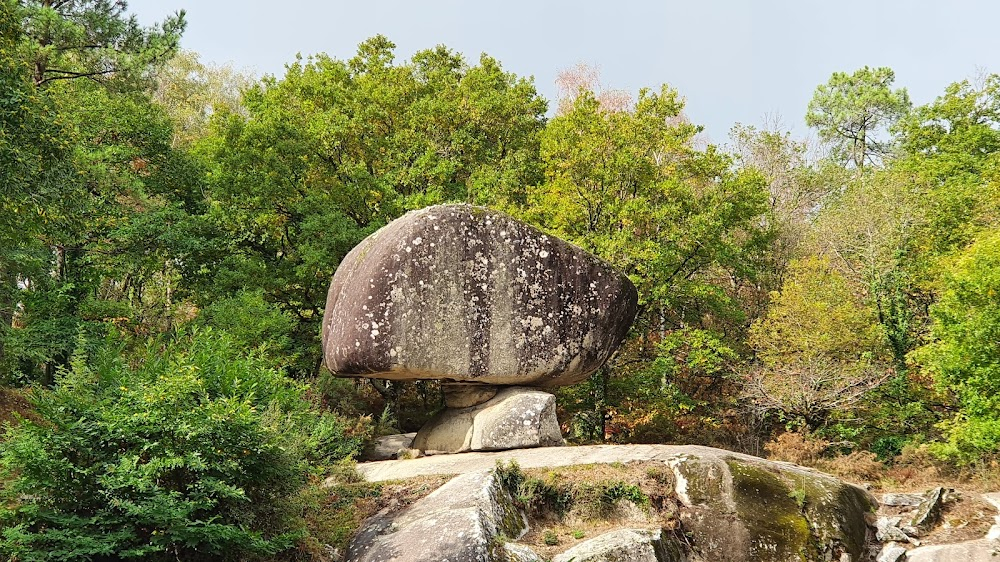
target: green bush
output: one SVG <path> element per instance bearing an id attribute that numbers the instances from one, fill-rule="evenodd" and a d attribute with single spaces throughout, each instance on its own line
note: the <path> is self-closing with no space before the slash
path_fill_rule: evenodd
<path id="1" fill-rule="evenodd" d="M 138 559 L 149 560 L 243 560 L 273 555 L 291 547 L 306 534 L 294 499 L 306 481 L 313 461 L 331 462 L 355 454 L 361 445 L 337 419 L 317 414 L 303 398 L 304 386 L 289 380 L 259 355 L 247 355 L 227 336 L 207 330 L 183 334 L 160 346 L 151 345 L 131 366 L 123 357 L 122 346 L 111 341 L 89 362 L 78 356 L 53 390 L 35 390 L 32 395 L 39 421 L 29 420 L 10 430 L 2 451 L 2 467 L 9 482 L 5 490 L 7 505 L 0 510 L 0 552 L 13 559 L 29 561 Z"/>

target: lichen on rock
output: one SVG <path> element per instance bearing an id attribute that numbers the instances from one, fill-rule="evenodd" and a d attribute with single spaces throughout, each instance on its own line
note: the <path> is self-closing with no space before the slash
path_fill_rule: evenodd
<path id="1" fill-rule="evenodd" d="M 637 312 L 637 291 L 630 281 L 607 263 L 581 249 L 498 212 L 468 205 L 439 205 L 408 213 L 368 237 L 345 257 L 331 282 L 322 328 L 325 363 L 334 374 L 403 380 L 424 379 L 549 387 L 578 383 L 600 367 L 622 342 Z"/>

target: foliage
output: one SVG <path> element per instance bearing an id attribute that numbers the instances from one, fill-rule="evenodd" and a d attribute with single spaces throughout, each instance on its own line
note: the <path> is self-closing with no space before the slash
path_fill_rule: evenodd
<path id="1" fill-rule="evenodd" d="M 27 0 L 21 3 L 26 41 L 21 48 L 32 67 L 32 79 L 35 85 L 45 85 L 57 81 L 85 78 L 94 80 L 121 81 L 143 79 L 146 69 L 172 54 L 186 25 L 183 10 L 150 28 L 141 28 L 135 16 L 125 16 L 126 5 L 124 1 L 100 0 L 66 1 L 42 0 Z"/>
<path id="2" fill-rule="evenodd" d="M 812 430 L 824 424 L 832 411 L 844 411 L 856 407 L 866 393 L 886 380 L 888 372 L 884 362 L 884 337 L 873 313 L 861 301 L 844 278 L 833 269 L 828 260 L 811 258 L 791 263 L 788 277 L 780 293 L 773 296 L 773 304 L 767 315 L 751 327 L 749 339 L 761 363 L 748 374 L 747 390 L 758 406 L 766 410 L 776 410 L 787 416 L 800 418 Z"/>
<path id="3" fill-rule="evenodd" d="M 676 91 L 664 86 L 657 92 L 645 88 L 627 110 L 605 109 L 593 92 L 581 90 L 568 108 L 549 122 L 541 137 L 541 152 L 547 181 L 529 189 L 526 206 L 516 211 L 527 220 L 602 257 L 627 274 L 639 289 L 640 313 L 633 332 L 638 341 L 628 346 L 629 356 L 619 356 L 608 368 L 595 374 L 585 393 L 575 392 L 570 412 L 579 423 L 578 434 L 603 439 L 608 432 L 607 423 L 614 406 L 627 407 L 613 398 L 616 380 L 629 389 L 619 396 L 649 395 L 659 393 L 668 400 L 672 390 L 641 364 L 656 357 L 655 340 L 687 327 L 711 331 L 715 339 L 738 338 L 747 321 L 738 296 L 745 286 L 755 283 L 764 250 L 774 233 L 762 220 L 767 212 L 767 194 L 762 176 L 733 169 L 731 160 L 713 147 L 698 152 L 692 145 L 699 128 L 680 118 L 683 102 Z M 631 416 L 655 415 L 657 402 L 646 412 L 630 411 Z"/>
<path id="4" fill-rule="evenodd" d="M 205 329 L 151 347 L 132 364 L 122 355 L 123 347 L 112 339 L 90 360 L 77 354 L 71 369 L 62 373 L 54 390 L 38 389 L 31 395 L 39 420 L 27 420 L 12 430 L 3 449 L 3 467 L 10 482 L 5 491 L 9 503 L 1 515 L 5 523 L 0 550 L 20 560 L 73 560 L 112 556 L 119 558 L 213 560 L 271 555 L 289 548 L 303 532 L 289 501 L 304 483 L 312 462 L 334 462 L 358 452 L 361 439 L 347 435 L 343 422 L 315 413 L 303 399 L 303 386 L 291 382 L 258 356 L 244 354 L 234 341 Z"/>
<path id="5" fill-rule="evenodd" d="M 6 380 L 52 382 L 57 367 L 66 366 L 77 332 L 99 333 L 108 323 L 131 324 L 138 331 L 162 331 L 172 324 L 172 295 L 176 273 L 165 247 L 179 242 L 175 225 L 184 222 L 192 204 L 196 173 L 186 155 L 170 150 L 171 124 L 142 91 L 143 79 L 161 55 L 170 53 L 184 24 L 180 15 L 165 22 L 161 28 L 143 29 L 123 14 L 124 2 L 4 2 L 4 19 L 19 22 L 19 33 L 4 33 L 5 46 L 0 56 L 11 71 L 3 74 L 15 81 L 19 110 L 9 113 L 16 151 L 3 177 L 23 177 L 26 183 L 11 182 L 15 190 L 0 197 L 5 216 L 24 216 L 24 222 L 12 227 L 15 240 L 8 246 L 6 225 L 0 233 L 0 316 L 3 320 L 0 335 L 5 351 L 0 358 L 0 372 Z"/>
<path id="6" fill-rule="evenodd" d="M 987 456 L 994 456 L 1000 446 L 1000 348 L 1000 276 L 1000 233 L 994 232 L 983 237 L 956 257 L 950 265 L 945 278 L 945 288 L 938 301 L 932 308 L 933 323 L 931 329 L 932 341 L 916 352 L 915 357 L 931 371 L 939 383 L 954 393 L 960 406 L 958 412 L 952 419 L 942 422 L 948 440 L 936 449 L 940 454 L 963 463 L 969 463 Z"/>
<path id="7" fill-rule="evenodd" d="M 256 82 L 248 73 L 238 71 L 227 65 L 220 66 L 202 63 L 198 54 L 190 51 L 179 51 L 160 68 L 156 69 L 154 100 L 165 109 L 174 124 L 173 146 L 188 146 L 209 135 L 211 117 L 218 112 L 241 115 L 245 113 L 242 103 L 242 93 Z"/>
<path id="8" fill-rule="evenodd" d="M 809 126 L 817 128 L 821 139 L 833 143 L 834 155 L 841 162 L 850 163 L 859 170 L 864 168 L 866 163 L 876 163 L 882 157 L 890 153 L 891 145 L 884 141 L 877 140 L 876 135 L 890 127 L 910 110 L 911 104 L 907 91 L 903 89 L 892 90 L 891 86 L 895 79 L 895 73 L 888 67 L 870 68 L 866 66 L 849 75 L 843 72 L 835 72 L 826 84 L 818 86 L 808 108 L 805 121 Z"/>
<path id="9" fill-rule="evenodd" d="M 586 519 L 608 519 L 621 501 L 625 501 L 641 508 L 648 508 L 651 500 L 639 484 L 614 478 L 593 480 L 588 478 L 581 481 L 573 478 L 564 478 L 561 474 L 551 473 L 545 478 L 530 476 L 524 473 L 514 460 L 506 464 L 498 461 L 494 471 L 501 484 L 509 490 L 520 507 L 533 516 L 553 515 L 561 519 L 572 512 Z"/>
<path id="10" fill-rule="evenodd" d="M 474 67 L 445 47 L 417 52 L 408 63 L 394 64 L 394 45 L 381 35 L 360 44 L 357 55 L 346 62 L 319 55 L 290 64 L 283 79 L 267 78 L 245 92 L 240 113 L 221 109 L 215 114 L 214 131 L 195 149 L 209 160 L 209 221 L 217 227 L 225 252 L 216 264 L 190 279 L 200 305 L 240 290 L 255 290 L 298 321 L 292 338 L 301 359 L 294 370 L 315 375 L 318 369 L 318 322 L 322 315 L 328 282 L 342 257 L 364 237 L 405 211 L 447 201 L 490 202 L 522 199 L 520 192 L 537 177 L 538 141 L 545 105 L 530 82 L 504 71 L 496 60 L 484 55 Z"/>

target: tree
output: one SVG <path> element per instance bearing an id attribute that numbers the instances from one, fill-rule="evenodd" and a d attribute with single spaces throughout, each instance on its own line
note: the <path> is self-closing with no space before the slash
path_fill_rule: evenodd
<path id="1" fill-rule="evenodd" d="M 781 129 L 780 123 L 776 119 L 760 127 L 738 124 L 730 131 L 736 163 L 742 168 L 759 172 L 767 180 L 769 209 L 767 219 L 775 233 L 774 242 L 764 257 L 769 263 L 761 267 L 761 282 L 746 293 L 743 300 L 752 318 L 760 317 L 767 305 L 769 293 L 779 288 L 790 260 L 799 255 L 821 205 L 839 179 L 837 167 L 825 166 L 814 158 L 807 142 L 795 140 L 790 133 Z"/>
<path id="2" fill-rule="evenodd" d="M 571 111 L 575 100 L 583 93 L 588 92 L 595 96 L 603 110 L 611 112 L 630 111 L 634 106 L 635 100 L 628 92 L 618 89 L 608 89 L 601 86 L 599 68 L 581 63 L 559 72 L 556 79 L 556 83 L 558 90 L 557 115 L 562 115 Z M 684 117 L 679 114 L 674 118 L 680 120 Z"/>
<path id="3" fill-rule="evenodd" d="M 1000 443 L 1000 298 L 1000 231 L 995 230 L 981 236 L 976 242 L 950 260 L 944 279 L 944 289 L 939 300 L 932 308 L 931 341 L 916 352 L 913 357 L 957 398 L 959 409 L 952 419 L 942 424 L 948 441 L 937 446 L 936 451 L 944 456 L 965 464 L 996 456 Z"/>
<path id="4" fill-rule="evenodd" d="M 631 111 L 606 108 L 592 91 L 581 90 L 568 110 L 550 121 L 542 135 L 541 150 L 547 181 L 530 188 L 526 204 L 519 212 L 523 218 L 604 258 L 629 275 L 639 290 L 640 312 L 634 328 L 635 335 L 619 357 L 618 364 L 631 366 L 603 368 L 588 385 L 566 390 L 563 397 L 586 427 L 581 433 L 603 437 L 610 412 L 638 393 L 634 387 L 647 380 L 654 383 L 651 394 L 673 393 L 672 380 L 640 373 L 642 364 L 659 354 L 655 343 L 675 331 L 700 328 L 707 341 L 702 348 L 716 350 L 729 347 L 740 337 L 746 318 L 738 297 L 746 285 L 755 283 L 758 261 L 773 235 L 763 218 L 767 211 L 767 195 L 763 179 L 757 172 L 733 170 L 731 160 L 712 146 L 701 152 L 692 145 L 699 128 L 678 118 L 684 105 L 677 91 L 665 86 L 658 91 L 642 89 Z M 690 379 L 717 390 L 724 386 L 723 369 L 690 370 L 711 375 Z M 647 401 L 651 408 L 664 402 Z M 627 415 L 643 417 L 633 410 Z"/>
<path id="5" fill-rule="evenodd" d="M 260 292 L 266 300 L 297 320 L 293 336 L 301 361 L 292 368 L 300 374 L 317 374 L 320 364 L 318 336 L 329 280 L 343 256 L 365 236 L 407 211 L 436 203 L 464 201 L 502 206 L 524 200 L 525 186 L 539 182 L 538 134 L 542 127 L 545 104 L 529 81 L 504 71 L 498 62 L 484 54 L 474 66 L 443 46 L 416 53 L 409 62 L 394 63 L 394 44 L 379 35 L 360 44 L 356 56 L 345 62 L 321 55 L 289 65 L 282 79 L 269 78 L 244 92 L 243 112 L 219 111 L 214 117 L 214 132 L 194 147 L 209 160 L 208 195 L 212 205 L 205 218 L 218 229 L 225 252 L 210 266 L 188 277 L 188 290 L 202 306 L 242 291 Z"/>
<path id="6" fill-rule="evenodd" d="M 772 296 L 773 304 L 767 315 L 751 327 L 748 341 L 755 351 L 760 364 L 750 369 L 746 382 L 746 392 L 760 409 L 780 412 L 789 418 L 801 420 L 811 431 L 823 426 L 832 412 L 850 410 L 858 406 L 864 396 L 888 378 L 892 371 L 884 363 L 884 336 L 873 312 L 863 304 L 847 282 L 826 259 L 814 257 L 793 262 L 781 292 Z"/>
<path id="7" fill-rule="evenodd" d="M 49 209 L 58 202 L 61 184 L 72 180 L 74 173 L 68 163 L 69 148 L 64 139 L 65 126 L 53 117 L 53 104 L 38 94 L 30 79 L 30 65 L 16 54 L 23 38 L 19 7 L 14 0 L 1 0 L 0 5 L 0 91 L 4 92 L 0 100 L 0 177 L 4 178 L 4 187 L 0 192 L 0 374 L 11 359 L 8 343 L 17 306 L 20 283 L 28 276 L 44 275 L 48 251 L 39 239 L 39 235 L 53 218 Z"/>
<path id="8" fill-rule="evenodd" d="M 938 270 L 937 259 L 963 249 L 971 243 L 980 232 L 996 225 L 1000 206 L 1000 180 L 998 164 L 1000 153 L 1000 75 L 990 74 L 973 81 L 966 80 L 949 85 L 944 94 L 929 104 L 916 108 L 898 127 L 903 155 L 896 167 L 905 175 L 922 204 L 924 219 L 914 236 L 914 246 L 927 249 L 923 257 L 912 261 L 924 283 L 932 283 Z"/>
<path id="9" fill-rule="evenodd" d="M 22 4 L 25 35 L 27 40 L 23 46 L 32 67 L 32 80 L 37 87 L 56 81 L 84 78 L 106 81 L 123 81 L 143 78 L 150 67 L 169 58 L 177 47 L 180 36 L 186 25 L 183 10 L 150 28 L 141 28 L 135 16 L 126 16 L 127 3 L 123 0 L 27 0 Z"/>
<path id="10" fill-rule="evenodd" d="M 169 27 L 171 31 L 141 30 L 132 19 L 124 19 L 122 2 L 55 2 L 4 3 L 5 18 L 13 18 L 16 33 L 4 34 L 10 48 L 1 54 L 20 75 L 13 101 L 20 100 L 17 110 L 3 116 L 11 119 L 11 131 L 34 136 L 14 160 L 13 175 L 23 178 L 11 200 L 26 219 L 16 232 L 15 258 L 3 264 L 0 335 L 4 349 L 0 370 L 6 380 L 51 382 L 58 367 L 65 366 L 79 332 L 97 334 L 110 322 L 135 321 L 146 329 L 170 315 L 148 314 L 148 287 L 159 283 L 163 297 L 155 308 L 169 309 L 171 267 L 160 242 L 176 237 L 175 225 L 193 208 L 198 177 L 188 157 L 170 148 L 171 125 L 162 111 L 151 104 L 144 82 L 163 49 L 172 48 L 183 22 L 180 15 Z"/>
<path id="11" fill-rule="evenodd" d="M 242 105 L 242 92 L 256 82 L 250 74 L 238 71 L 227 65 L 207 65 L 200 62 L 198 54 L 190 51 L 180 51 L 160 68 L 156 69 L 154 100 L 165 108 L 174 124 L 174 146 L 189 146 L 195 141 L 208 135 L 211 116 L 219 111 L 245 116 L 246 112 Z"/>
<path id="12" fill-rule="evenodd" d="M 917 341 L 918 322 L 916 318 L 918 306 L 911 297 L 914 291 L 911 263 L 915 257 L 907 253 L 915 233 L 924 221 L 925 209 L 913 187 L 911 176 L 894 168 L 880 171 L 863 181 L 849 181 L 840 192 L 829 196 L 813 223 L 806 245 L 814 254 L 826 256 L 845 278 L 865 292 L 876 311 L 893 354 L 897 371 L 904 372 L 907 356 Z"/>
<path id="13" fill-rule="evenodd" d="M 911 105 L 906 89 L 891 90 L 891 86 L 895 78 L 894 72 L 888 67 L 870 68 L 866 66 L 850 75 L 842 72 L 834 72 L 827 84 L 818 86 L 808 107 L 806 122 L 809 126 L 817 128 L 821 139 L 833 143 L 836 158 L 861 170 L 867 163 L 875 163 L 889 153 L 891 146 L 889 142 L 876 138 L 909 112 Z"/>

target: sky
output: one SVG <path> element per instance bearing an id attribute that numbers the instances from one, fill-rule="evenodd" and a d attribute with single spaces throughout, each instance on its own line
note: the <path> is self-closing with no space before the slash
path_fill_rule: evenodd
<path id="1" fill-rule="evenodd" d="M 244 0 L 128 0 L 128 9 L 147 25 L 183 8 L 189 24 L 181 47 L 200 53 L 203 62 L 229 63 L 254 73 L 280 75 L 297 54 L 325 53 L 339 59 L 351 58 L 359 42 L 380 33 L 397 44 L 397 60 L 406 60 L 416 51 L 442 44 L 461 53 L 473 64 L 483 51 L 499 60 L 508 72 L 533 77 L 537 90 L 551 102 L 556 96 L 555 80 L 559 72 L 582 62 L 600 69 L 602 86 L 637 93 L 641 87 L 657 88 L 666 82 L 687 98 L 686 114 L 693 122 L 704 126 L 709 141 L 724 144 L 734 123 L 757 125 L 776 120 L 800 137 L 809 133 L 803 119 L 814 90 L 836 71 L 851 72 L 864 66 L 889 66 L 896 72 L 896 87 L 905 87 L 916 105 L 933 101 L 948 84 L 988 72 L 1000 72 L 999 2 L 992 0 L 700 0 L 674 1 L 506 0 L 498 2 L 452 0 L 284 1 Z"/>

